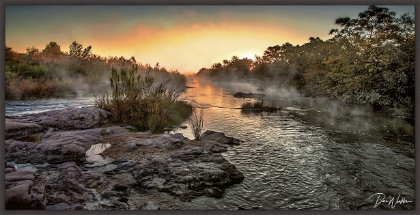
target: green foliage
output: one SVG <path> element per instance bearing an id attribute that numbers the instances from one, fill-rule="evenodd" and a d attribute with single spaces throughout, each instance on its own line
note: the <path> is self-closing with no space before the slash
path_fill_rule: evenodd
<path id="1" fill-rule="evenodd" d="M 319 38 L 310 37 L 309 42 L 302 45 L 294 46 L 288 43 L 268 47 L 263 56 L 256 56 L 255 60 L 250 63 L 252 70 L 232 66 L 234 62 L 239 62 L 238 58 L 234 56 L 231 61 L 225 60 L 221 63 L 215 63 L 210 69 L 204 68 L 198 72 L 198 77 L 205 77 L 215 81 L 236 81 L 240 79 L 267 81 L 285 88 L 294 87 L 307 96 L 326 96 L 338 99 L 348 103 L 370 104 L 374 106 L 414 109 L 415 75 L 414 63 L 415 59 L 415 26 L 414 17 L 408 14 L 397 17 L 395 13 L 385 8 L 371 5 L 366 11 L 359 13 L 358 18 L 339 18 L 334 22 L 341 28 L 331 30 L 329 34 L 335 34 L 334 38 L 324 41 Z"/>
<path id="2" fill-rule="evenodd" d="M 6 99 L 42 98 L 47 97 L 60 97 L 65 95 L 74 94 L 74 90 L 70 86 L 77 82 L 87 84 L 89 92 L 108 91 L 108 85 L 104 86 L 105 80 L 110 74 L 113 68 L 129 68 L 135 66 L 142 72 L 150 71 L 149 78 L 153 78 L 159 82 L 179 86 L 178 90 L 185 89 L 186 77 L 177 71 L 168 71 L 163 67 L 158 66 L 154 68 L 147 64 L 145 65 L 137 63 L 134 57 L 127 59 L 123 57 L 110 57 L 106 58 L 93 54 L 91 46 L 84 47 L 75 41 L 69 47 L 68 53 L 62 51 L 60 47 L 57 43 L 53 42 L 48 43 L 42 51 L 33 46 L 26 49 L 26 53 L 17 53 L 10 47 L 5 47 L 6 61 L 5 73 L 6 81 Z M 56 92 L 50 93 L 45 93 L 40 91 L 30 90 L 34 88 L 13 84 L 25 82 L 33 86 L 42 86 L 37 83 L 44 83 L 50 86 L 55 85 L 48 90 L 56 90 Z"/>
<path id="3" fill-rule="evenodd" d="M 118 70 L 113 67 L 110 77 L 110 84 L 112 88 L 112 95 L 106 94 L 95 98 L 95 106 L 109 111 L 113 113 L 113 119 L 114 123 L 119 123 L 132 125 L 141 131 L 149 130 L 155 133 L 162 132 L 165 127 L 173 125 L 175 123 L 179 123 L 179 117 L 185 117 L 188 113 L 189 105 L 183 102 L 177 101 L 179 97 L 182 93 L 178 91 L 164 87 L 163 84 L 155 82 L 154 78 L 150 76 L 149 72 L 142 74 L 134 66 L 130 69 L 123 69 Z M 178 107 L 183 107 L 178 114 Z"/>
<path id="4" fill-rule="evenodd" d="M 354 19 L 346 18 L 338 18 L 335 23 L 343 28 L 340 31 L 336 30 L 331 31 L 336 34 L 333 39 L 341 48 L 345 50 L 330 58 L 326 61 L 331 71 L 326 75 L 333 81 L 323 83 L 323 87 L 330 90 L 331 94 L 347 101 L 358 103 L 368 103 L 376 105 L 399 107 L 410 107 L 414 102 L 414 92 L 415 88 L 414 73 L 414 18 L 406 14 L 396 19 L 395 13 L 388 10 L 389 9 L 373 6 L 369 6 L 368 10 L 360 13 L 358 18 Z"/>

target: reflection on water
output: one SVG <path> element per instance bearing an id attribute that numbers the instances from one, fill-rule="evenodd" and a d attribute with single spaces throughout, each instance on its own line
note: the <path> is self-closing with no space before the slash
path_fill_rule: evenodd
<path id="1" fill-rule="evenodd" d="M 86 152 L 86 163 L 88 163 L 84 165 L 87 167 L 92 167 L 103 166 L 109 164 L 110 162 L 109 158 L 105 159 L 99 154 L 101 153 L 111 146 L 112 145 L 108 143 L 106 144 L 95 144 L 90 147 Z"/>
<path id="2" fill-rule="evenodd" d="M 215 87 L 209 84 L 190 81 L 189 86 L 195 87 L 187 90 L 186 99 L 204 108 L 204 117 L 205 129 L 220 131 L 245 141 L 242 145 L 230 147 L 223 156 L 237 166 L 240 171 L 244 173 L 245 179 L 242 183 L 227 189 L 222 199 L 199 197 L 192 201 L 208 209 L 345 209 L 373 209 L 374 201 L 368 198 L 376 192 L 397 197 L 399 194 L 409 200 L 414 201 L 414 124 L 405 118 L 373 115 L 369 107 L 341 104 L 330 100 L 296 97 L 292 98 L 272 97 L 265 97 L 264 103 L 270 105 L 283 108 L 275 113 L 242 112 L 239 108 L 243 102 L 256 100 L 252 99 L 234 98 L 232 95 L 239 91 L 250 92 L 245 89 L 230 89 L 229 86 Z M 414 203 L 408 203 L 395 206 L 401 209 L 414 209 Z M 192 139 L 191 130 L 175 130 Z M 377 206 L 387 210 L 387 204 Z"/>
<path id="3" fill-rule="evenodd" d="M 283 89 L 278 91 L 272 88 L 264 89 L 265 96 L 264 104 L 283 108 L 279 111 L 271 113 L 261 112 L 245 112 L 238 109 L 245 101 L 257 101 L 253 99 L 236 98 L 232 95 L 239 91 L 256 93 L 256 89 L 263 86 L 254 87 L 245 84 L 225 85 L 218 87 L 208 83 L 202 83 L 189 79 L 188 85 L 195 88 L 187 88 L 185 99 L 204 109 L 204 117 L 205 129 L 219 131 L 244 141 L 241 145 L 231 147 L 222 155 L 235 165 L 245 176 L 244 181 L 227 189 L 223 197 L 219 199 L 204 197 L 193 199 L 190 208 L 203 209 L 373 209 L 375 199 L 369 198 L 372 194 L 380 193 L 397 198 L 399 195 L 410 201 L 415 201 L 414 182 L 414 119 L 396 116 L 373 114 L 369 107 L 352 105 L 343 105 L 338 102 L 328 100 L 299 97 L 296 92 L 290 93 Z M 6 102 L 6 115 L 17 115 L 73 106 L 92 106 L 91 99 L 78 100 L 51 100 L 24 102 Z M 104 144 L 95 144 L 87 153 L 89 165 L 102 165 L 109 163 L 99 155 L 108 146 Z M 414 209 L 414 203 L 397 204 L 396 209 Z M 190 139 L 194 138 L 189 128 L 174 131 L 182 133 Z M 382 204 L 376 208 L 391 209 L 387 204 Z"/>

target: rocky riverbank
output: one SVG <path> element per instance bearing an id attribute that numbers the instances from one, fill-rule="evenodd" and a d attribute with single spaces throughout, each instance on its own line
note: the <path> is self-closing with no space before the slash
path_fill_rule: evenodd
<path id="1" fill-rule="evenodd" d="M 146 132 L 131 132 L 123 127 L 108 125 L 108 119 L 112 113 L 89 106 L 88 108 L 71 108 L 18 117 L 6 117 L 5 134 L 6 132 L 5 151 L 6 166 L 5 171 L 5 197 L 6 209 L 73 210 L 127 210 L 186 209 L 197 208 L 190 202 L 194 197 L 203 196 L 222 198 L 226 188 L 241 182 L 244 178 L 243 174 L 221 155 L 231 145 L 240 144 L 240 140 L 230 137 L 226 137 L 223 133 L 210 131 L 203 134 L 201 141 L 189 140 L 181 134 L 153 134 Z"/>

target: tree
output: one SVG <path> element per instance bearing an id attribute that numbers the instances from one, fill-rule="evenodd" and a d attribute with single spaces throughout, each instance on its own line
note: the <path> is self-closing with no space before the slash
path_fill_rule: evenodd
<path id="1" fill-rule="evenodd" d="M 13 51 L 11 47 L 9 47 L 5 46 L 5 57 L 6 65 L 9 64 L 13 64 L 18 62 L 19 60 L 19 56 L 17 52 Z"/>
<path id="2" fill-rule="evenodd" d="M 391 12 L 386 8 L 379 7 L 372 5 L 366 11 L 359 13 L 358 18 L 354 19 L 347 18 L 338 18 L 335 23 L 341 27 L 341 30 L 334 29 L 329 32 L 336 35 L 332 40 L 340 45 L 334 48 L 341 50 L 339 54 L 329 59 L 328 61 L 331 71 L 328 75 L 329 80 L 334 80 L 327 82 L 326 88 L 332 89 L 332 95 L 342 97 L 353 102 L 368 103 L 381 106 L 386 105 L 398 107 L 405 106 L 413 106 L 414 98 L 414 18 L 406 13 L 399 18 L 395 18 L 395 12 Z"/>
<path id="3" fill-rule="evenodd" d="M 84 49 L 83 50 L 83 46 L 75 41 L 69 46 L 69 56 L 73 58 L 78 60 L 78 63 L 82 64 L 86 64 L 90 59 L 92 54 L 91 51 L 92 47 L 90 46 L 89 46 Z"/>
<path id="4" fill-rule="evenodd" d="M 46 46 L 42 51 L 42 53 L 48 60 L 55 61 L 60 57 L 65 54 L 62 53 L 60 46 L 55 42 L 51 42 L 48 44 L 46 44 Z"/>

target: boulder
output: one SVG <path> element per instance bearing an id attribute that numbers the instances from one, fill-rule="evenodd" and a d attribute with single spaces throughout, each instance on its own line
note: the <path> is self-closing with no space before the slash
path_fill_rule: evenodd
<path id="1" fill-rule="evenodd" d="M 165 157 L 161 156 L 139 163 L 133 171 L 134 177 L 141 186 L 148 189 L 156 189 L 162 192 L 167 192 L 178 197 L 183 201 L 188 201 L 198 196 L 211 196 L 219 198 L 223 195 L 225 188 L 231 185 L 242 182 L 244 178 L 243 174 L 237 170 L 235 166 L 231 164 L 218 153 L 214 153 L 204 150 L 199 146 L 178 150 Z"/>
<path id="2" fill-rule="evenodd" d="M 44 188 L 43 184 L 39 182 L 34 172 L 30 171 L 18 171 L 16 172 L 12 172 L 5 174 L 5 206 L 6 210 L 20 210 L 24 209 L 33 210 L 45 209 L 45 203 L 46 205 Z"/>
<path id="3" fill-rule="evenodd" d="M 62 163 L 68 161 L 75 161 L 81 163 L 85 161 L 85 153 L 93 144 L 98 142 L 98 140 L 101 136 L 101 128 L 94 128 L 96 129 L 91 129 L 75 131 L 62 131 L 54 132 L 44 135 L 35 150 L 42 154 L 44 161 L 39 158 L 34 159 L 42 163 L 42 162 L 46 161 L 50 163 Z"/>
<path id="4" fill-rule="evenodd" d="M 237 138 L 229 137 L 225 136 L 225 134 L 221 132 L 217 132 L 209 130 L 208 130 L 201 135 L 201 140 L 211 140 L 217 142 L 221 144 L 227 144 L 232 145 L 230 144 L 238 145 L 240 144 L 240 140 L 236 139 Z"/>
<path id="5" fill-rule="evenodd" d="M 8 161 L 13 161 L 16 163 L 28 163 L 32 162 L 34 157 L 40 154 L 35 150 L 38 145 L 38 143 L 30 142 L 26 142 L 15 140 L 6 140 L 5 143 L 5 159 Z"/>
<path id="6" fill-rule="evenodd" d="M 16 119 L 5 118 L 5 138 L 6 140 L 11 139 L 17 139 L 27 137 L 32 134 L 38 133 L 43 131 L 44 129 L 45 128 L 40 125 L 35 123 L 15 120 Z"/>
<path id="7" fill-rule="evenodd" d="M 111 115 L 111 113 L 99 108 L 93 107 L 84 107 L 82 108 L 70 107 L 64 109 L 49 111 L 31 115 L 22 116 L 22 118 L 40 125 L 46 127 L 51 127 L 68 130 L 85 129 L 94 128 L 109 122 L 108 119 Z"/>

